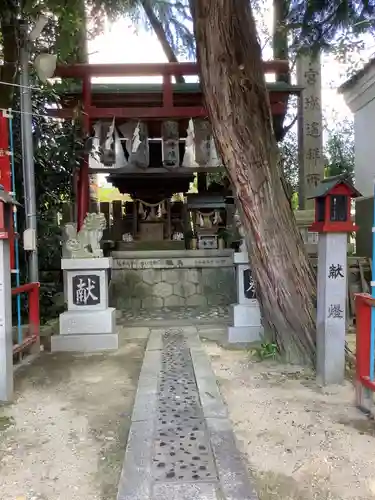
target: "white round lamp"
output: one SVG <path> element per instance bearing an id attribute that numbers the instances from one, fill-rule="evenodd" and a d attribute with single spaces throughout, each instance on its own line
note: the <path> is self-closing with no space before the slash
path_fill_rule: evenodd
<path id="1" fill-rule="evenodd" d="M 57 61 L 57 56 L 52 54 L 42 53 L 37 56 L 34 61 L 34 66 L 36 70 L 38 77 L 44 82 L 53 77 L 56 69 Z"/>

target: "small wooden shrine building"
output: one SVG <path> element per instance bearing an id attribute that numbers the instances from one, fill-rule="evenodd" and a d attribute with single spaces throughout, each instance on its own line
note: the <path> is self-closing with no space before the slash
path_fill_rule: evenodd
<path id="1" fill-rule="evenodd" d="M 62 97 L 61 108 L 49 112 L 55 116 L 70 119 L 81 109 L 86 137 L 92 137 L 91 153 L 87 155 L 79 173 L 77 204 L 77 221 L 79 226 L 89 209 L 89 174 L 100 172 L 109 174 L 108 180 L 123 193 L 127 193 L 132 201 L 127 202 L 122 212 L 115 214 L 122 222 L 116 221 L 117 237 L 124 243 L 132 243 L 145 240 L 164 241 L 176 241 L 190 232 L 189 215 L 191 211 L 197 229 L 202 225 L 206 229 L 218 229 L 226 225 L 226 204 L 232 204 L 230 186 L 214 194 L 207 184 L 207 174 L 223 170 L 223 165 L 217 155 L 203 101 L 199 83 L 172 84 L 173 75 L 198 76 L 196 63 L 169 63 L 165 64 L 78 64 L 57 67 L 56 77 L 74 80 L 69 90 Z M 270 82 L 268 86 L 273 117 L 276 122 L 285 112 L 289 95 L 298 92 L 298 87 Z M 142 76 L 161 76 L 163 84 L 92 84 L 91 77 L 107 77 Z M 287 65 L 286 61 L 270 61 L 264 63 L 265 73 L 282 73 Z M 193 198 L 186 195 L 197 173 L 199 196 Z M 206 217 L 206 213 L 212 213 L 212 217 Z M 180 199 L 173 202 L 178 194 Z"/>

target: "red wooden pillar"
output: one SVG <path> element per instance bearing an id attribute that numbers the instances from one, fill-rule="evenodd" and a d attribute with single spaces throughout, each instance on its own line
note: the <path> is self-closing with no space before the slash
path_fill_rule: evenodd
<path id="1" fill-rule="evenodd" d="M 86 215 L 89 210 L 89 155 L 85 154 L 79 174 L 78 180 L 77 213 L 77 226 L 78 230 L 81 228 Z M 90 133 L 90 118 L 89 114 L 91 105 L 91 80 L 89 75 L 83 78 L 82 94 L 83 100 L 83 131 L 86 139 Z"/>
<path id="2" fill-rule="evenodd" d="M 6 115 L 6 111 L 0 109 L 0 183 L 4 189 L 8 193 L 12 191 L 11 172 L 11 168 L 9 146 L 9 125 L 8 118 Z M 9 229 L 10 262 L 10 269 L 15 269 L 14 236 L 13 219 L 12 217 L 11 226 Z"/>

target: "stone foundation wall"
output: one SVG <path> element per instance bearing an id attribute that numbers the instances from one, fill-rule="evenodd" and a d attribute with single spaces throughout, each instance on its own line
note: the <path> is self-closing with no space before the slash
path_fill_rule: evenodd
<path id="1" fill-rule="evenodd" d="M 111 277 L 110 294 L 110 303 L 118 309 L 139 308 L 148 309 L 152 308 L 186 306 L 208 307 L 214 305 L 228 305 L 234 302 L 236 298 L 235 285 L 235 274 L 232 251 L 214 251 L 186 251 L 136 252 L 136 258 L 132 258 L 132 252 L 113 252 L 114 263 Z"/>

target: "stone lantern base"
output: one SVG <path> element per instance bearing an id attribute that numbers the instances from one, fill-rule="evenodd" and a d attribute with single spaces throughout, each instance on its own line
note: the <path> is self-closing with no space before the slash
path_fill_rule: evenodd
<path id="1" fill-rule="evenodd" d="M 237 287 L 237 297 L 238 303 L 231 306 L 231 326 L 228 327 L 228 343 L 250 343 L 259 341 L 263 333 L 263 327 L 261 323 L 261 318 L 259 305 L 256 296 L 256 292 L 249 265 L 247 252 L 234 253 L 234 262 L 236 267 Z"/>

